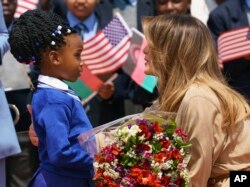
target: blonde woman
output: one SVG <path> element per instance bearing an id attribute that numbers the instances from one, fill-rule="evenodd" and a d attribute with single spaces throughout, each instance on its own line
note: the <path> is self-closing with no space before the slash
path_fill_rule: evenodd
<path id="1" fill-rule="evenodd" d="M 158 83 L 159 97 L 152 107 L 162 111 L 177 112 L 176 122 L 188 135 L 192 144 L 191 151 L 191 159 L 189 163 L 191 186 L 199 187 L 212 186 L 229 187 L 229 172 L 232 170 L 250 170 L 250 118 L 249 120 L 250 109 L 245 99 L 238 93 L 227 86 L 217 64 L 216 55 L 211 37 L 209 31 L 203 23 L 195 18 L 183 15 L 163 15 L 154 17 L 146 17 L 143 21 L 143 28 L 148 44 L 144 50 L 146 63 L 145 72 L 147 74 L 158 76 Z"/>

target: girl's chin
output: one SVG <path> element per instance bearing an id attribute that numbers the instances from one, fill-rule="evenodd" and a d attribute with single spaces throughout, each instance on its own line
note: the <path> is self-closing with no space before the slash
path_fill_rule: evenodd
<path id="1" fill-rule="evenodd" d="M 72 78 L 69 80 L 68 81 L 72 82 L 76 82 L 79 76 L 77 77 Z"/>

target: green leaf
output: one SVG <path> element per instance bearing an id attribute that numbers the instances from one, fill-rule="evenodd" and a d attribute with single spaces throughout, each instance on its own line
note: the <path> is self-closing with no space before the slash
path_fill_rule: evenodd
<path id="1" fill-rule="evenodd" d="M 131 161 L 130 162 L 129 161 L 127 165 L 131 167 L 132 166 L 135 164 Z"/>
<path id="2" fill-rule="evenodd" d="M 166 130 L 166 132 L 168 136 L 172 136 L 175 131 L 176 127 L 176 122 L 174 121 L 170 121 L 169 123 L 168 121 L 168 126 Z"/>
<path id="3" fill-rule="evenodd" d="M 161 144 L 157 141 L 153 141 L 152 144 L 152 151 L 153 153 L 157 153 L 160 152 L 161 148 Z"/>
<path id="4" fill-rule="evenodd" d="M 130 140 L 132 144 L 137 144 L 137 138 L 133 136 L 129 138 L 131 139 Z"/>

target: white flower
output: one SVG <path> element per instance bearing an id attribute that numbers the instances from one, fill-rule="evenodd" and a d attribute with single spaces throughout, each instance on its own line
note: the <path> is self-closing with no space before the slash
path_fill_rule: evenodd
<path id="1" fill-rule="evenodd" d="M 129 130 L 130 129 L 126 126 L 118 130 L 118 136 L 123 136 L 128 134 Z"/>
<path id="2" fill-rule="evenodd" d="M 164 134 L 163 136 L 163 133 L 157 133 L 159 134 L 154 134 L 153 137 L 153 139 L 159 140 L 163 138 Z"/>
<path id="3" fill-rule="evenodd" d="M 137 125 L 132 125 L 130 129 L 128 126 L 122 127 L 122 128 L 118 130 L 118 136 L 126 143 L 131 136 L 137 136 L 135 135 L 139 132 L 141 132 L 141 131 Z"/>
<path id="4" fill-rule="evenodd" d="M 99 166 L 98 162 L 94 162 L 93 164 L 94 168 L 98 168 Z"/>
<path id="5" fill-rule="evenodd" d="M 161 179 L 163 174 L 162 172 L 159 172 L 157 175 L 158 178 Z"/>
<path id="6" fill-rule="evenodd" d="M 131 136 L 135 136 L 138 132 L 141 132 L 140 128 L 138 127 L 140 126 L 134 125 L 130 128 L 129 132 Z"/>
<path id="7" fill-rule="evenodd" d="M 139 140 L 142 141 L 145 139 L 145 135 L 144 134 L 141 136 L 139 136 Z"/>
<path id="8" fill-rule="evenodd" d="M 173 162 L 174 161 L 170 160 L 166 162 L 165 162 L 161 164 L 160 164 L 159 168 L 163 170 L 168 170 L 170 167 L 171 169 L 171 167 L 173 163 Z"/>
<path id="9" fill-rule="evenodd" d="M 114 170 L 110 168 L 108 169 L 106 169 L 103 174 L 105 176 L 109 176 L 114 179 L 115 179 L 119 178 L 120 174 Z"/>

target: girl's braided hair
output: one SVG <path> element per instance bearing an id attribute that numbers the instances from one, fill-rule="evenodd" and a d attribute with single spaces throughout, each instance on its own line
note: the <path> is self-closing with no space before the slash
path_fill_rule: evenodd
<path id="1" fill-rule="evenodd" d="M 31 67 L 31 71 L 29 75 L 31 79 L 33 90 L 37 85 L 37 80 L 40 73 L 39 65 L 41 61 L 42 54 L 48 50 L 57 50 L 62 47 L 66 44 L 64 37 L 71 34 L 77 32 L 72 28 L 70 28 L 66 20 L 65 20 L 58 15 L 54 13 L 37 9 L 28 11 L 21 15 L 13 24 L 12 30 L 9 35 L 9 41 L 11 52 L 17 60 L 21 63 L 29 64 L 33 64 Z"/>
<path id="2" fill-rule="evenodd" d="M 19 62 L 28 64 L 35 63 L 35 65 L 39 65 L 41 62 L 41 55 L 47 50 L 56 50 L 65 45 L 64 37 L 70 34 L 76 32 L 71 28 L 70 28 L 67 22 L 57 14 L 37 9 L 38 10 L 31 10 L 26 12 L 19 17 L 13 24 L 13 26 L 9 36 L 9 43 L 11 48 L 11 52 L 14 56 Z"/>

